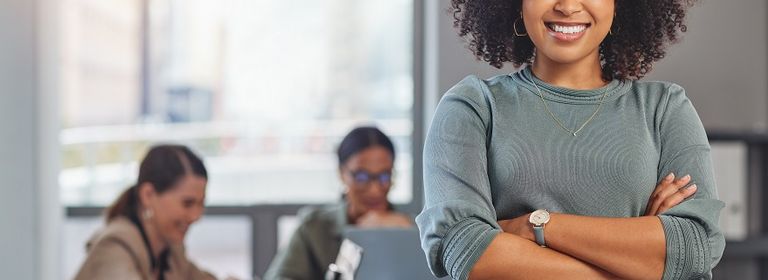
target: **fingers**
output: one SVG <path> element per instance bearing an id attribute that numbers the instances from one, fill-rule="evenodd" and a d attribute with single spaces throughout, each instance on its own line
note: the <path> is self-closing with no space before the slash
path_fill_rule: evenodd
<path id="1" fill-rule="evenodd" d="M 399 213 L 393 212 L 370 211 L 359 218 L 358 218 L 356 226 L 363 228 L 397 227 L 410 227 L 412 224 L 411 219 L 407 216 Z"/>
<path id="2" fill-rule="evenodd" d="M 657 202 L 660 202 L 663 198 L 663 191 L 666 189 L 663 187 L 667 186 L 673 182 L 675 178 L 675 173 L 670 173 L 659 182 L 652 193 L 648 201 L 646 209 L 645 215 L 652 215 L 652 213 L 655 213 L 658 208 Z"/>
<path id="3" fill-rule="evenodd" d="M 656 213 L 660 213 L 659 209 L 663 202 L 669 204 L 672 202 L 666 202 L 668 198 L 677 192 L 691 181 L 691 176 L 687 175 L 679 178 L 675 178 L 674 174 L 671 173 L 663 179 L 656 187 L 656 188 L 652 194 L 646 209 L 646 215 L 656 215 Z M 666 209 L 670 208 L 677 204 L 672 204 Z"/>
<path id="4" fill-rule="evenodd" d="M 681 188 L 677 191 L 668 197 L 662 202 L 657 210 L 653 215 L 658 215 L 677 205 L 687 198 L 694 194 L 696 192 L 697 188 L 696 184 L 692 184 Z"/>
<path id="5" fill-rule="evenodd" d="M 655 215 L 658 213 L 662 203 L 664 203 L 667 199 L 669 197 L 676 192 L 681 188 L 687 185 L 691 180 L 690 174 L 679 178 L 674 178 L 674 174 L 671 173 L 673 180 L 668 180 L 669 176 L 664 179 L 657 187 L 654 196 L 653 194 L 650 201 L 652 206 L 646 211 L 647 215 Z"/>
<path id="6" fill-rule="evenodd" d="M 382 215 L 379 212 L 375 211 L 368 211 L 368 212 L 359 217 L 356 222 L 356 225 L 360 227 L 367 228 L 374 227 L 379 224 L 381 219 L 382 219 Z"/>

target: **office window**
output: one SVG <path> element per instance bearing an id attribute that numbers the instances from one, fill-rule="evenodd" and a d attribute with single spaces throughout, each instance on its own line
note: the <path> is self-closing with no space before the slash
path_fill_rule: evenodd
<path id="1" fill-rule="evenodd" d="M 105 205 L 136 180 L 137 162 L 151 143 L 172 142 L 189 145 L 204 157 L 210 174 L 207 204 L 230 205 L 331 202 L 338 199 L 342 188 L 338 175 L 334 150 L 343 135 L 356 125 L 376 124 L 392 137 L 397 149 L 396 182 L 389 199 L 396 203 L 409 203 L 412 196 L 412 172 L 411 153 L 413 88 L 412 59 L 413 0 L 295 0 L 277 1 L 255 0 L 62 0 L 62 99 L 62 170 L 60 176 L 62 200 L 66 206 Z"/>

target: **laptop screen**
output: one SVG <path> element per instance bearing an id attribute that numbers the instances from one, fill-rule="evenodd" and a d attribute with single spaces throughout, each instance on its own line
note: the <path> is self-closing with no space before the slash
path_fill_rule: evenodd
<path id="1" fill-rule="evenodd" d="M 345 230 L 345 237 L 363 248 L 360 264 L 355 275 L 355 279 L 376 280 L 408 279 L 417 280 L 427 280 L 440 279 L 432 275 L 428 267 L 425 255 L 420 246 L 419 233 L 416 227 L 406 229 L 394 228 L 362 229 L 350 227 Z"/>

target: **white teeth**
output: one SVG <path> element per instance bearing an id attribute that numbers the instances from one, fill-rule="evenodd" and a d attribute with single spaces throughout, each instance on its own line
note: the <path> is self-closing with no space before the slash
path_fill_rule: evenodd
<path id="1" fill-rule="evenodd" d="M 561 33 L 569 34 L 578 33 L 583 31 L 586 29 L 586 25 L 565 26 L 555 25 L 557 24 L 552 24 L 551 26 L 554 31 Z"/>

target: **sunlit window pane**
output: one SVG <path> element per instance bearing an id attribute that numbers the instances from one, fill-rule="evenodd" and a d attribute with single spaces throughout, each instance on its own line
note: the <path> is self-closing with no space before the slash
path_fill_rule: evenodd
<path id="1" fill-rule="evenodd" d="M 412 0 L 295 0 L 277 1 L 255 0 L 111 0 L 65 0 L 62 35 L 66 47 L 62 53 L 63 129 L 61 133 L 63 168 L 60 176 L 63 202 L 67 205 L 104 205 L 114 199 L 120 190 L 132 184 L 137 173 L 137 162 L 152 142 L 175 142 L 189 145 L 204 156 L 210 173 L 208 202 L 212 204 L 297 203 L 327 202 L 337 200 L 341 191 L 334 150 L 343 135 L 356 125 L 376 124 L 392 137 L 398 152 L 396 162 L 396 186 L 390 195 L 391 201 L 405 203 L 411 201 L 411 152 L 413 84 L 411 69 Z"/>

